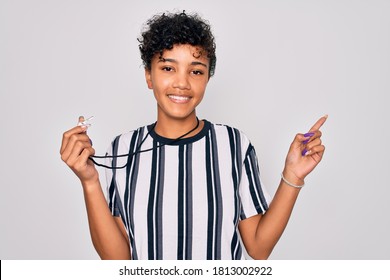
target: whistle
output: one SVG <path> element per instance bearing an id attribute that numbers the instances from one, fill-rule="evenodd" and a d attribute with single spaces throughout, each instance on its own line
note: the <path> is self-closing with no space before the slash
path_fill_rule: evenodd
<path id="1" fill-rule="evenodd" d="M 90 121 L 95 117 L 93 116 L 90 117 L 86 119 L 82 122 L 80 122 L 79 121 L 78 126 L 82 126 L 89 127 L 92 125 Z"/>

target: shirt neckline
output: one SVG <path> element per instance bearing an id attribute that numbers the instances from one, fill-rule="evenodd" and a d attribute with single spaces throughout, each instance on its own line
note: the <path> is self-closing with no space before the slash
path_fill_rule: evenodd
<path id="1" fill-rule="evenodd" d="M 191 137 L 181 139 L 174 142 L 173 142 L 175 139 L 168 138 L 158 135 L 153 128 L 155 124 L 151 124 L 147 126 L 147 130 L 148 130 L 150 136 L 156 141 L 165 145 L 175 146 L 188 144 L 193 143 L 201 139 L 205 136 L 206 136 L 210 128 L 211 123 L 203 118 L 204 125 L 201 131 L 195 135 Z"/>

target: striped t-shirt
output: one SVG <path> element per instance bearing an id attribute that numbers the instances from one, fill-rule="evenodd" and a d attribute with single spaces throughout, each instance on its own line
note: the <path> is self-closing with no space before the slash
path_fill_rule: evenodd
<path id="1" fill-rule="evenodd" d="M 268 208 L 268 198 L 260 182 L 258 162 L 254 149 L 246 136 L 238 130 L 224 125 L 217 125 L 204 120 L 204 127 L 196 136 L 182 139 L 174 143 L 169 139 L 157 135 L 151 125 L 120 135 L 114 139 L 108 153 L 110 155 L 126 154 L 155 147 L 155 149 L 128 157 L 121 157 L 107 160 L 107 165 L 119 167 L 126 164 L 126 168 L 113 170 L 107 169 L 107 198 L 109 207 L 113 215 L 120 216 L 128 234 L 132 259 L 244 259 L 238 228 L 239 221 L 257 214 L 263 214 Z M 137 148 L 143 140 L 142 147 Z"/>

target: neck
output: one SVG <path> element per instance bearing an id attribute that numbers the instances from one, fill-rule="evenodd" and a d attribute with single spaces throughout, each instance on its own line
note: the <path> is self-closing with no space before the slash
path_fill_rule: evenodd
<path id="1" fill-rule="evenodd" d="M 171 119 L 159 117 L 157 121 L 156 125 L 154 129 L 157 134 L 161 136 L 166 138 L 175 139 L 193 130 L 192 132 L 182 138 L 191 137 L 195 135 L 200 132 L 203 127 L 203 121 L 199 121 L 199 126 L 198 124 L 198 120 L 195 114 L 189 118 L 183 119 Z"/>

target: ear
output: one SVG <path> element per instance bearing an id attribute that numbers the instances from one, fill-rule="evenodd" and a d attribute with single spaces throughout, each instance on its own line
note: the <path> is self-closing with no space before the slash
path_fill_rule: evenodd
<path id="1" fill-rule="evenodd" d="M 153 89 L 153 86 L 151 76 L 151 71 L 146 68 L 145 69 L 145 77 L 147 85 L 149 89 Z"/>

